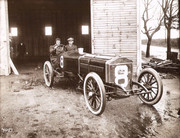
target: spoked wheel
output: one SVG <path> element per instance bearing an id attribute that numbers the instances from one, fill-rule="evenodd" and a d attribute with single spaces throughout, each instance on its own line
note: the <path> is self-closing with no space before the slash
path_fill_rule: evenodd
<path id="1" fill-rule="evenodd" d="M 96 73 L 92 72 L 90 73 L 85 77 L 84 84 L 83 89 L 84 87 L 84 96 L 86 104 L 88 108 L 93 114 L 98 115 L 102 114 L 104 112 L 106 104 L 106 100 L 105 89 L 104 85 L 100 77 Z"/>
<path id="2" fill-rule="evenodd" d="M 141 100 L 142 101 L 147 104 L 152 105 L 157 103 L 161 99 L 163 92 L 163 87 L 161 79 L 157 72 L 154 69 L 150 68 L 145 68 L 147 69 L 143 69 L 138 78 L 138 82 L 145 87 L 148 91 L 146 91 L 142 89 L 142 91 L 140 91 L 144 94 L 140 94 L 139 97 Z"/>
<path id="3" fill-rule="evenodd" d="M 44 64 L 43 70 L 45 83 L 48 87 L 51 87 L 52 86 L 54 77 L 53 68 L 50 62 L 48 61 L 47 60 Z"/>

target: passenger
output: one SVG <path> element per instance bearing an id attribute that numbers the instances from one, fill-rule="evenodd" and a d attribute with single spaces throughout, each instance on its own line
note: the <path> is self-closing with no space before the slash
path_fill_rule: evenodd
<path id="1" fill-rule="evenodd" d="M 65 47 L 65 51 L 73 51 L 71 50 L 77 51 L 77 46 L 73 44 L 74 42 L 74 38 L 71 37 L 67 39 L 68 43 Z"/>
<path id="2" fill-rule="evenodd" d="M 60 38 L 56 38 L 56 42 L 55 45 L 51 45 L 50 48 L 50 54 L 53 55 L 58 55 L 64 52 L 64 46 L 65 45 L 61 44 L 61 42 Z"/>
<path id="3" fill-rule="evenodd" d="M 60 56 L 64 51 L 64 46 L 65 45 L 61 44 L 61 42 L 60 38 L 56 38 L 56 42 L 55 45 L 51 45 L 49 51 L 50 49 L 50 60 L 52 61 L 53 65 L 53 66 L 55 69 L 61 67 L 59 66 L 60 60 Z"/>

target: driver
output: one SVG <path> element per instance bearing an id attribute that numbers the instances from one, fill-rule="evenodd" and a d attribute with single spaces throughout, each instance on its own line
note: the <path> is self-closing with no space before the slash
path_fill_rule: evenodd
<path id="1" fill-rule="evenodd" d="M 53 63 L 54 63 L 54 67 L 55 69 L 59 67 L 59 63 L 60 57 L 59 59 L 60 55 L 64 52 L 64 46 L 65 45 L 61 44 L 61 42 L 60 38 L 56 38 L 55 43 L 55 45 L 51 45 L 49 51 L 50 49 L 50 58 Z"/>
<path id="2" fill-rule="evenodd" d="M 71 37 L 67 39 L 68 43 L 65 47 L 65 51 L 73 51 L 71 50 L 77 51 L 77 46 L 73 44 L 74 42 L 74 38 Z"/>

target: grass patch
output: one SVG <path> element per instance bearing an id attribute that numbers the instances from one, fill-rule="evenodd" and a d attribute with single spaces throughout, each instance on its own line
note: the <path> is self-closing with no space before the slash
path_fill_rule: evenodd
<path id="1" fill-rule="evenodd" d="M 151 43 L 151 45 L 158 46 L 167 47 L 167 40 L 163 39 L 153 39 Z M 171 39 L 171 47 L 174 48 L 179 48 L 179 44 L 180 42 L 179 38 L 175 38 L 177 39 Z M 147 40 L 142 40 L 142 44 L 145 45 L 147 44 Z"/>

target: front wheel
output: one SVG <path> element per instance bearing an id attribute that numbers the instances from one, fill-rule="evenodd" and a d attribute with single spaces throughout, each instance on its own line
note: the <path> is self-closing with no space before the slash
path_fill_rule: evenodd
<path id="1" fill-rule="evenodd" d="M 83 89 L 84 89 L 84 96 L 86 104 L 88 108 L 93 114 L 98 115 L 102 114 L 104 112 L 106 104 L 106 100 L 105 89 L 104 85 L 101 79 L 98 74 L 97 74 L 93 72 L 90 73 L 85 77 Z"/>
<path id="2" fill-rule="evenodd" d="M 138 78 L 138 82 L 145 87 L 148 91 L 148 92 L 144 90 L 140 91 L 144 94 L 140 94 L 139 97 L 141 101 L 147 104 L 152 105 L 156 104 L 161 99 L 163 92 L 163 87 L 161 79 L 157 72 L 154 69 L 150 68 L 146 68 L 144 69 L 143 69 Z"/>
<path id="3" fill-rule="evenodd" d="M 47 60 L 44 64 L 43 71 L 45 84 L 49 87 L 51 87 L 53 83 L 54 77 L 53 68 L 50 62 L 48 61 Z"/>

